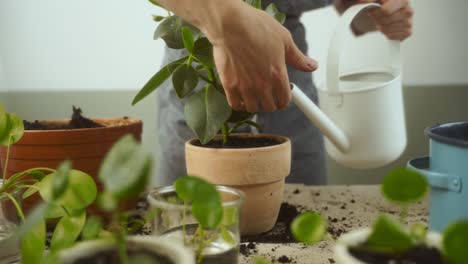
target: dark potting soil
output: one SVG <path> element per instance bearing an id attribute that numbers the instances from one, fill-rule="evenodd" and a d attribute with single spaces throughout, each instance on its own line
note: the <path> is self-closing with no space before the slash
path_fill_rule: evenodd
<path id="1" fill-rule="evenodd" d="M 95 122 L 83 116 L 81 108 L 77 108 L 73 106 L 73 113 L 70 122 L 67 124 L 59 124 L 47 123 L 36 120 L 34 122 L 30 122 L 25 120 L 23 121 L 25 130 L 56 130 L 75 129 L 92 128 L 103 127 L 102 125 Z"/>
<path id="2" fill-rule="evenodd" d="M 266 243 L 296 243 L 296 242 L 290 230 L 290 226 L 293 220 L 301 213 L 300 208 L 297 207 L 288 203 L 282 203 L 277 221 L 273 229 L 267 232 L 258 235 L 250 236 L 241 236 L 241 242 L 243 243 L 247 242 Z"/>
<path id="3" fill-rule="evenodd" d="M 435 248 L 424 246 L 426 245 L 422 245 L 413 248 L 399 256 L 391 255 L 393 254 L 371 252 L 361 247 L 354 248 L 350 248 L 349 251 L 354 257 L 366 263 L 373 264 L 389 264 L 387 263 L 402 264 L 410 263 L 417 264 L 449 264 L 445 262 L 439 250 Z"/>
<path id="4" fill-rule="evenodd" d="M 251 148 L 266 147 L 278 145 L 284 143 L 273 138 L 263 137 L 237 137 L 233 136 L 229 137 L 228 141 L 225 145 L 221 139 L 216 139 L 204 145 L 202 145 L 200 141 L 197 140 L 193 142 L 193 145 L 201 147 L 221 149 L 220 148 L 230 149 Z"/>
<path id="5" fill-rule="evenodd" d="M 71 264 L 119 264 L 121 263 L 117 249 L 108 249 L 110 250 L 100 252 L 94 255 L 88 255 L 90 256 L 83 255 L 83 257 L 76 260 Z M 167 257 L 158 255 L 153 252 L 146 249 L 138 248 L 129 248 L 127 251 L 129 258 L 135 261 L 135 263 L 139 263 L 137 260 L 145 259 L 151 260 L 151 263 L 166 264 L 175 264 Z"/>

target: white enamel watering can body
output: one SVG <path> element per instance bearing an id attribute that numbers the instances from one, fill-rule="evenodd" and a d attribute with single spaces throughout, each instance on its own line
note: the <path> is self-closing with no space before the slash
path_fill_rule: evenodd
<path id="1" fill-rule="evenodd" d="M 371 67 L 363 68 L 340 74 L 339 66 L 340 58 L 351 22 L 363 9 L 378 7 L 376 3 L 356 5 L 348 9 L 342 16 L 332 39 L 328 54 L 327 65 L 326 82 L 324 86 L 319 85 L 318 92 L 321 110 L 299 89 L 292 83 L 292 91 L 293 101 L 322 132 L 326 137 L 325 146 L 328 153 L 335 161 L 347 167 L 360 169 L 381 167 L 397 159 L 405 149 L 407 141 L 402 94 L 401 67 L 401 62 L 398 42 L 388 41 L 393 62 L 388 66 Z"/>

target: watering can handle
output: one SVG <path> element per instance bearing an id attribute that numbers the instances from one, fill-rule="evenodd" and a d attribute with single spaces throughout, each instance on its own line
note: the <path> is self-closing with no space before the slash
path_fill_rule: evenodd
<path id="1" fill-rule="evenodd" d="M 376 3 L 369 3 L 365 4 L 356 4 L 347 9 L 345 13 L 340 18 L 336 29 L 331 40 L 328 52 L 327 64 L 326 79 L 327 87 L 329 95 L 337 95 L 341 94 L 339 85 L 340 75 L 340 58 L 343 51 L 347 42 L 347 38 L 349 37 L 348 30 L 355 17 L 362 11 L 366 9 L 380 7 L 380 4 Z M 391 53 L 392 63 L 391 61 L 391 66 L 401 70 L 400 42 L 396 41 L 389 41 L 388 42 Z"/>

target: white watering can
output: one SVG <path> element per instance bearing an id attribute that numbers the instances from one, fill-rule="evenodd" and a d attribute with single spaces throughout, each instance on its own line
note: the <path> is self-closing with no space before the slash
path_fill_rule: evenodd
<path id="1" fill-rule="evenodd" d="M 388 41 L 393 63 L 389 66 L 384 66 L 364 68 L 340 74 L 340 58 L 349 34 L 349 29 L 352 21 L 363 9 L 379 7 L 381 5 L 374 3 L 353 5 L 341 16 L 336 30 L 332 38 L 328 53 L 325 85 L 318 87 L 319 100 L 322 111 L 299 89 L 292 83 L 292 100 L 321 131 L 326 137 L 325 147 L 329 155 L 337 162 L 347 167 L 360 169 L 381 167 L 397 159 L 405 149 L 407 143 L 402 93 L 401 70 L 401 63 L 399 42 L 393 41 Z"/>

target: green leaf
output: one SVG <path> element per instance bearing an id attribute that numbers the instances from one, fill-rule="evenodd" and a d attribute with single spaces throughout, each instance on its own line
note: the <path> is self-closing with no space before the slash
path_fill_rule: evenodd
<path id="1" fill-rule="evenodd" d="M 42 198 L 53 205 L 59 206 L 63 206 L 71 211 L 78 211 L 85 208 L 95 201 L 97 194 L 97 187 L 92 177 L 83 172 L 75 170 L 71 170 L 69 176 L 69 183 L 63 194 L 58 199 L 53 199 L 52 192 L 53 184 L 56 173 L 53 173 L 46 176 L 39 184 L 40 191 L 39 192 Z"/>
<path id="2" fill-rule="evenodd" d="M 196 70 L 192 67 L 184 64 L 180 64 L 173 73 L 172 78 L 173 85 L 176 92 L 179 98 L 183 98 L 192 92 L 196 87 L 198 83 L 198 78 Z"/>
<path id="3" fill-rule="evenodd" d="M 245 125 L 252 126 L 256 128 L 257 128 L 260 133 L 262 132 L 262 126 L 257 123 L 253 121 L 249 120 L 246 120 L 239 122 L 234 125 L 229 131 L 229 133 L 233 133 L 234 132 L 240 127 Z"/>
<path id="4" fill-rule="evenodd" d="M 382 183 L 381 190 L 384 196 L 391 201 L 398 203 L 405 204 L 415 202 L 423 198 L 427 192 L 428 188 L 428 184 L 426 178 L 419 173 L 413 170 L 406 168 L 397 168 L 388 173 L 384 178 Z"/>
<path id="5" fill-rule="evenodd" d="M 163 16 L 156 15 L 152 15 L 153 21 L 158 22 L 162 21 L 162 20 L 166 18 Z"/>
<path id="6" fill-rule="evenodd" d="M 151 157 L 141 145 L 134 139 L 132 135 L 126 135 L 117 142 L 107 154 L 99 171 L 99 178 L 104 184 L 105 190 L 111 193 L 116 199 L 137 197 L 145 188 L 151 171 L 152 160 Z"/>
<path id="7" fill-rule="evenodd" d="M 258 9 L 262 9 L 262 3 L 261 5 L 262 1 L 260 0 L 246 0 L 245 2 L 252 6 L 253 7 L 254 7 Z"/>
<path id="8" fill-rule="evenodd" d="M 6 137 L 7 131 L 7 114 L 4 109 L 4 108 L 0 103 L 0 140 L 5 137 Z"/>
<path id="9" fill-rule="evenodd" d="M 381 215 L 378 219 L 374 224 L 371 235 L 369 237 L 367 243 L 368 247 L 373 251 L 378 252 L 398 254 L 404 252 L 414 246 L 415 242 L 409 233 L 405 230 L 403 226 L 393 219 L 386 215 Z"/>
<path id="10" fill-rule="evenodd" d="M 221 127 L 226 121 L 230 117 L 232 109 L 229 106 L 225 97 L 215 89 L 209 85 L 202 90 L 190 96 L 186 102 L 184 112 L 187 124 L 195 133 L 203 145 L 207 143 L 214 138 Z"/>
<path id="11" fill-rule="evenodd" d="M 6 126 L 4 129 L 5 133 L 4 131 L 2 138 L 0 138 L 0 145 L 6 146 L 15 144 L 16 143 L 20 140 L 24 133 L 24 126 L 23 122 L 17 115 L 10 113 L 6 113 Z"/>
<path id="12" fill-rule="evenodd" d="M 218 192 L 214 186 L 205 182 L 201 182 L 196 185 L 195 195 L 192 205 L 192 212 L 195 217 L 202 228 L 211 229 L 217 228 L 222 220 L 223 214 L 223 210 L 220 197 Z"/>
<path id="13" fill-rule="evenodd" d="M 174 183 L 174 187 L 178 197 L 187 202 L 192 202 L 194 198 L 196 195 L 196 189 L 197 185 L 204 182 L 205 181 L 201 179 L 196 177 L 190 176 L 184 176 L 186 177 L 181 177 L 177 179 Z"/>
<path id="14" fill-rule="evenodd" d="M 443 238 L 443 248 L 444 256 L 449 259 L 451 263 L 458 264 L 468 264 L 468 244 L 467 240 L 468 236 L 468 220 L 461 220 L 452 224 L 444 231 Z"/>
<path id="15" fill-rule="evenodd" d="M 36 180 L 40 181 L 47 175 L 44 171 L 38 170 L 31 170 L 33 171 L 29 171 L 27 174 L 32 177 Z"/>
<path id="16" fill-rule="evenodd" d="M 23 237 L 21 241 L 21 262 L 31 264 L 37 264 L 41 263 L 41 260 L 45 249 L 46 229 L 45 220 L 41 220 L 32 226 L 32 227 Z"/>
<path id="17" fill-rule="evenodd" d="M 213 47 L 209 40 L 206 38 L 201 38 L 197 40 L 196 40 L 194 44 L 193 51 L 193 55 L 198 62 L 206 66 L 211 68 L 215 68 L 215 65 L 213 55 Z"/>
<path id="18" fill-rule="evenodd" d="M 327 232 L 327 222 L 323 219 L 321 215 L 315 212 L 305 212 L 300 215 L 294 219 L 291 225 L 291 231 L 295 239 L 300 242 L 311 245 L 321 241 Z"/>
<path id="19" fill-rule="evenodd" d="M 81 236 L 82 240 L 91 240 L 97 238 L 99 234 L 103 228 L 103 226 L 102 222 L 100 218 L 95 216 L 90 216 L 92 217 L 88 217 L 82 231 Z"/>
<path id="20" fill-rule="evenodd" d="M 154 40 L 159 38 L 163 39 L 168 47 L 174 49 L 184 49 L 184 42 L 182 36 L 182 27 L 187 27 L 193 32 L 199 32 L 196 28 L 184 21 L 178 16 L 173 15 L 167 17 L 163 20 L 161 22 L 158 26 L 154 34 Z"/>
<path id="21" fill-rule="evenodd" d="M 184 64 L 188 57 L 185 57 L 178 60 L 174 61 L 170 63 L 165 66 L 152 77 L 138 93 L 135 97 L 132 102 L 132 106 L 136 104 L 150 94 L 155 90 L 169 78 L 177 67 L 182 64 Z"/>
<path id="22" fill-rule="evenodd" d="M 194 45 L 194 39 L 193 34 L 190 28 L 185 26 L 181 28 L 182 33 L 182 37 L 184 46 L 186 50 L 190 53 L 192 53 Z"/>
<path id="23" fill-rule="evenodd" d="M 155 0 L 148 0 L 149 2 L 156 6 L 161 7 L 162 7 L 160 3 L 159 5 L 159 2 Z"/>
<path id="24" fill-rule="evenodd" d="M 37 206 L 31 211 L 26 219 L 20 227 L 19 226 L 18 233 L 19 235 L 22 239 L 34 229 L 40 224 L 38 223 L 42 223 L 45 215 L 48 209 L 48 205 L 45 203 L 41 203 Z"/>
<path id="25" fill-rule="evenodd" d="M 414 240 L 418 242 L 422 242 L 425 241 L 428 229 L 426 225 L 421 223 L 416 223 L 412 225 L 410 230 L 410 234 Z"/>
<path id="26" fill-rule="evenodd" d="M 223 225 L 221 228 L 221 238 L 226 242 L 231 245 L 236 245 L 236 240 L 231 232 L 229 232 Z"/>
<path id="27" fill-rule="evenodd" d="M 285 14 L 280 12 L 277 8 L 275 4 L 272 3 L 268 5 L 265 10 L 269 15 L 276 19 L 279 23 L 283 24 L 286 18 Z"/>
<path id="28" fill-rule="evenodd" d="M 71 161 L 67 160 L 67 161 L 62 162 L 57 169 L 57 170 L 54 177 L 53 176 L 52 191 L 52 199 L 56 199 L 60 197 L 66 190 L 68 183 L 68 178 L 71 170 L 72 164 L 71 166 Z"/>
<path id="29" fill-rule="evenodd" d="M 79 236 L 85 224 L 86 220 L 86 213 L 83 209 L 79 214 L 71 216 L 67 215 L 63 216 L 57 224 L 54 231 L 51 241 L 51 251 L 56 251 L 71 247 Z"/>

